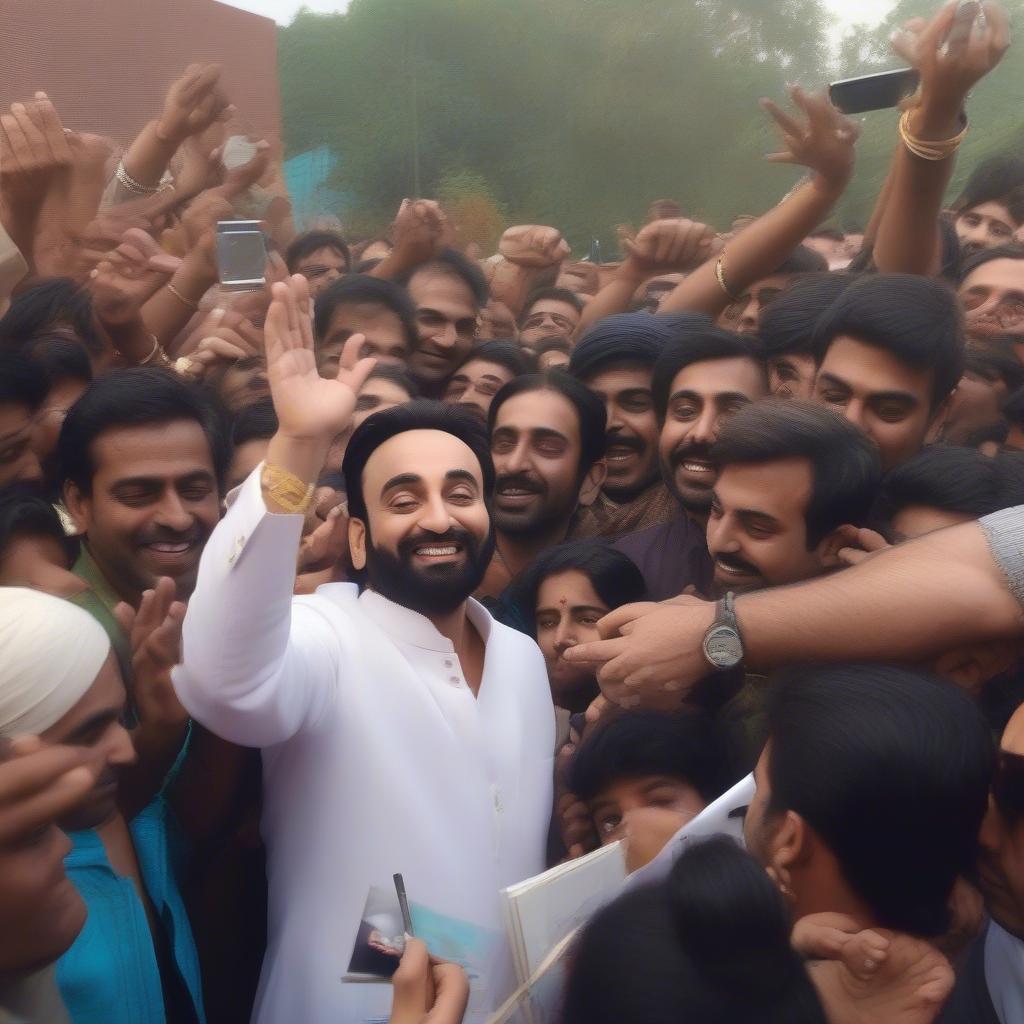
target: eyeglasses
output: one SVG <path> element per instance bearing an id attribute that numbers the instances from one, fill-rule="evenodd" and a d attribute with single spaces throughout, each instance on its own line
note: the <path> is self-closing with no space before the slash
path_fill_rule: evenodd
<path id="1" fill-rule="evenodd" d="M 564 331 L 571 332 L 575 329 L 575 324 L 568 318 L 556 313 L 539 312 L 532 314 L 524 321 L 523 325 L 524 329 L 534 328 L 542 326 L 549 320 L 556 326 Z"/>

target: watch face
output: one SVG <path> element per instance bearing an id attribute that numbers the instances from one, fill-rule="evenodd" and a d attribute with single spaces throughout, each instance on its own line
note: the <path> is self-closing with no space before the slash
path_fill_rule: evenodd
<path id="1" fill-rule="evenodd" d="M 742 660 L 743 650 L 739 635 L 735 629 L 725 624 L 720 624 L 712 627 L 705 636 L 703 645 L 706 658 L 715 667 L 721 669 L 727 669 L 735 667 Z"/>

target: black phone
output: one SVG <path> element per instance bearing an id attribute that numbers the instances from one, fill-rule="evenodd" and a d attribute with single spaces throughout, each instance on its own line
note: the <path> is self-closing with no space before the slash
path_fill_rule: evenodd
<path id="1" fill-rule="evenodd" d="M 844 114 L 853 114 L 898 106 L 901 101 L 914 93 L 919 83 L 919 73 L 913 69 L 906 68 L 833 82 L 829 87 L 830 99 L 834 106 Z"/>

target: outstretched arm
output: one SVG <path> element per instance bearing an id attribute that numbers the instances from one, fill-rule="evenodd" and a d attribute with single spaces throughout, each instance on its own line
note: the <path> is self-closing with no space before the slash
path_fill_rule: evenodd
<path id="1" fill-rule="evenodd" d="M 332 439 L 348 427 L 359 389 L 375 362 L 355 359 L 364 337 L 355 334 L 345 345 L 337 380 L 325 380 L 318 375 L 314 354 L 309 290 L 305 279 L 299 275 L 275 284 L 265 327 L 268 373 L 279 428 L 270 445 L 265 466 L 251 475 L 204 549 L 196 589 L 190 601 L 183 629 L 183 662 L 173 677 L 181 702 L 194 718 L 222 738 L 253 747 L 283 742 L 316 717 L 340 671 L 335 634 L 314 608 L 292 608 L 295 567 L 303 523 L 303 496 L 310 496 Z"/>

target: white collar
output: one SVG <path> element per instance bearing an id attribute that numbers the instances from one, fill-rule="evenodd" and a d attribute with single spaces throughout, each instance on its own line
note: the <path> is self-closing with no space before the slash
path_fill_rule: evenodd
<path id="1" fill-rule="evenodd" d="M 359 597 L 360 606 L 366 615 L 399 643 L 438 653 L 454 654 L 454 646 L 449 638 L 443 636 L 426 616 L 390 600 L 375 592 L 367 589 Z M 471 597 L 467 602 L 466 611 L 470 624 L 475 627 L 485 645 L 489 640 L 494 620 L 483 606 Z"/>

